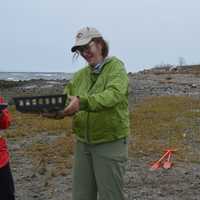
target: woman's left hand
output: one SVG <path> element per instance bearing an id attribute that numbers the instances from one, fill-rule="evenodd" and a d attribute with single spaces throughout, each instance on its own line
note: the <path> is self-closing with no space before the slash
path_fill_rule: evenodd
<path id="1" fill-rule="evenodd" d="M 76 96 L 70 96 L 68 97 L 70 101 L 68 105 L 64 110 L 64 112 L 66 116 L 70 116 L 74 114 L 79 111 L 80 107 L 80 101 L 78 97 Z"/>

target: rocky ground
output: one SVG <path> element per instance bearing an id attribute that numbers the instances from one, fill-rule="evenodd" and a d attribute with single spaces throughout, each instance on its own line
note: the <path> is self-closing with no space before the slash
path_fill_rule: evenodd
<path id="1" fill-rule="evenodd" d="M 27 156 L 26 151 L 29 147 L 35 143 L 39 143 L 43 142 L 45 143 L 49 143 L 53 142 L 56 138 L 56 136 L 49 136 L 48 133 L 41 133 L 34 136 L 33 138 L 28 136 L 17 142 L 10 140 L 9 141 L 10 150 L 12 155 L 12 169 L 15 181 L 16 190 L 16 194 L 17 200 L 35 200 L 33 199 L 42 200 L 58 200 L 71 199 L 71 170 L 67 169 L 66 168 L 66 172 L 59 176 L 53 176 L 53 167 L 51 163 L 45 163 L 38 163 L 38 165 L 34 165 L 31 157 Z"/>
<path id="2" fill-rule="evenodd" d="M 128 161 L 125 179 L 125 188 L 126 200 L 200 200 L 200 171 L 199 162 L 185 162 L 178 160 L 174 156 L 173 160 L 174 166 L 168 170 L 161 168 L 154 171 L 150 171 L 150 163 L 160 157 L 162 153 L 162 149 L 159 154 L 146 155 L 142 153 L 138 155 L 130 153 L 130 157 Z M 31 157 L 27 156 L 26 151 L 33 143 L 42 142 L 49 144 L 53 142 L 59 137 L 65 134 L 64 131 L 56 135 L 51 135 L 47 132 L 42 132 L 31 136 L 27 135 L 19 140 L 11 137 L 8 141 L 12 159 L 11 164 L 15 181 L 17 200 L 71 200 L 71 187 L 72 183 L 71 174 L 71 169 L 67 167 L 65 172 L 58 175 L 53 174 L 54 165 L 50 162 L 45 163 L 45 168 L 41 162 L 37 166 L 33 164 Z M 161 74 L 149 73 L 138 73 L 136 74 L 129 74 L 130 83 L 129 88 L 129 92 L 130 110 L 134 110 L 135 105 L 143 101 L 147 96 L 163 96 L 167 95 L 178 96 L 189 96 L 200 99 L 200 76 L 197 74 L 183 74 L 165 73 Z M 0 89 L 0 95 L 5 96 L 8 101 L 13 104 L 12 97 L 17 96 L 45 94 L 58 94 L 62 92 L 63 88 L 67 81 L 54 81 L 32 80 L 26 82 L 13 84 L 5 86 L 6 84 Z M 135 142 L 133 137 L 130 142 Z M 200 145 L 199 142 L 195 144 Z"/>
<path id="3" fill-rule="evenodd" d="M 185 73 L 186 74 L 172 73 L 165 73 L 157 75 L 158 74 L 150 73 L 138 73 L 136 74 L 130 74 L 129 77 L 129 93 L 130 105 L 133 105 L 143 100 L 145 97 L 150 96 L 163 96 L 167 95 L 176 96 L 189 96 L 200 99 L 200 75 Z"/>
<path id="4" fill-rule="evenodd" d="M 158 159 L 158 155 L 148 156 L 131 156 L 128 162 L 126 175 L 125 178 L 125 190 L 126 200 L 200 200 L 200 170 L 199 163 L 189 163 L 174 161 L 174 166 L 168 170 L 161 168 L 155 171 L 150 171 L 149 163 L 153 160 Z M 71 200 L 72 180 L 71 169 L 66 169 L 66 172 L 58 176 L 52 176 L 52 168 L 51 163 L 47 163 L 47 165 L 44 169 L 40 164 L 37 168 L 32 164 L 32 161 L 29 157 L 25 156 L 24 150 L 34 142 L 43 140 L 46 142 L 52 142 L 55 138 L 49 138 L 47 133 L 36 135 L 34 138 L 30 137 L 26 137 L 16 144 L 15 141 L 10 140 L 9 143 L 10 149 L 12 156 L 12 168 L 16 186 L 16 194 L 17 200 Z"/>
<path id="5" fill-rule="evenodd" d="M 200 74 L 194 73 L 196 74 L 186 73 L 159 73 L 161 74 L 139 72 L 141 73 L 129 73 L 129 98 L 130 106 L 142 101 L 145 97 L 152 96 L 163 96 L 167 95 L 176 96 L 190 96 L 196 98 L 200 98 Z M 19 96 L 35 95 L 56 94 L 62 94 L 64 86 L 68 83 L 68 80 L 46 80 L 38 79 L 40 80 L 34 79 L 36 80 L 22 81 L 0 81 L 0 94 L 6 98 L 9 103 L 13 103 L 12 98 Z"/>

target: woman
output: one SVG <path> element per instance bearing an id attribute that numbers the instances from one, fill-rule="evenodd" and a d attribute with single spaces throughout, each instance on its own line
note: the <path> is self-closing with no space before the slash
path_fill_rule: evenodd
<path id="1" fill-rule="evenodd" d="M 14 184 L 12 175 L 9 163 L 9 155 L 6 142 L 4 138 L 0 136 L 0 199 L 5 200 L 15 200 L 14 189 Z M 2 130 L 8 128 L 11 122 L 10 115 L 7 109 L 3 109 L 5 110 L 0 110 L 0 134 Z M 4 101 L 2 97 L 0 97 L 0 104 L 3 103 L 4 103 Z"/>
<path id="2" fill-rule="evenodd" d="M 98 195 L 100 200 L 124 200 L 123 189 L 123 176 L 125 172 L 125 165 L 128 155 L 128 149 L 127 138 L 129 131 L 128 96 L 128 78 L 122 61 L 115 57 L 108 57 L 109 50 L 108 46 L 100 32 L 94 28 L 86 27 L 77 32 L 75 44 L 70 50 L 76 54 L 81 56 L 86 60 L 87 65 L 76 73 L 70 83 L 66 86 L 65 91 L 69 96 L 70 101 L 68 105 L 64 110 L 64 116 L 73 116 L 73 128 L 76 135 L 76 141 L 75 154 L 73 168 L 73 190 L 72 192 L 73 200 L 96 200 Z"/>

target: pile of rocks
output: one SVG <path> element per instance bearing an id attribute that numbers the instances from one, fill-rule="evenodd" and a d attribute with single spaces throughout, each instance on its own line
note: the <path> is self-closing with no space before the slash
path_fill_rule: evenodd
<path id="1" fill-rule="evenodd" d="M 150 73 L 146 74 L 141 73 L 137 73 L 135 74 L 129 74 L 129 100 L 131 105 L 137 103 L 141 101 L 146 97 L 151 96 L 166 96 L 170 95 L 173 96 L 190 96 L 196 98 L 200 98 L 200 76 L 199 76 L 192 74 L 170 74 L 162 73 L 158 75 L 159 74 L 154 74 Z"/>

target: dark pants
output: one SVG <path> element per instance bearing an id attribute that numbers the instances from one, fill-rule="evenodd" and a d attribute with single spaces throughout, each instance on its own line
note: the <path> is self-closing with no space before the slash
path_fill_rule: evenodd
<path id="1" fill-rule="evenodd" d="M 7 165 L 1 168 L 0 169 L 0 199 L 3 200 L 15 200 L 14 189 L 15 191 L 14 187 L 14 183 L 11 171 L 9 164 L 7 164 Z"/>

